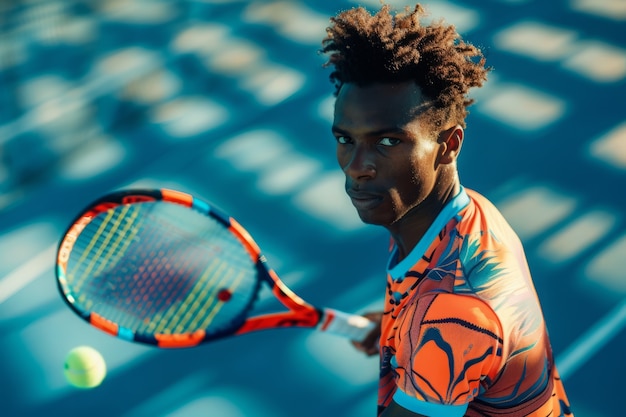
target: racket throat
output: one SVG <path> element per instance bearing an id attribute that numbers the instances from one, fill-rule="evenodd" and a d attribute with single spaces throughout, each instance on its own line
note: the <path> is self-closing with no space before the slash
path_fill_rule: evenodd
<path id="1" fill-rule="evenodd" d="M 256 331 L 280 328 L 300 327 L 311 328 L 317 327 L 323 314 L 322 311 L 313 308 L 301 309 L 303 310 L 269 314 L 248 318 L 243 324 L 235 333 L 238 335 Z"/>

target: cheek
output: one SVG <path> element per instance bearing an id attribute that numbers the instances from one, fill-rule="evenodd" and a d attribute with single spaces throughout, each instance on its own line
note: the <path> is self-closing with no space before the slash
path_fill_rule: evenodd
<path id="1" fill-rule="evenodd" d="M 430 162 L 430 167 L 433 167 L 435 161 L 437 157 L 439 146 L 435 141 L 431 140 L 425 140 L 420 143 L 418 147 L 415 148 L 413 153 L 414 157 L 414 161 L 422 165 Z"/>
<path id="2" fill-rule="evenodd" d="M 414 152 L 410 163 L 412 167 L 412 178 L 416 181 L 420 183 L 428 182 L 430 177 L 435 175 L 437 163 L 437 145 L 429 142 L 424 144 Z"/>
<path id="3" fill-rule="evenodd" d="M 396 184 L 396 191 L 392 197 L 395 206 L 407 206 L 412 207 L 422 202 L 432 191 L 435 186 L 436 178 L 436 172 L 433 166 L 435 158 L 429 152 L 421 155 L 414 154 L 406 163 L 403 169 L 397 171 L 396 176 L 399 180 Z"/>
<path id="4" fill-rule="evenodd" d="M 335 154 L 336 156 L 336 160 L 338 164 L 341 168 L 343 168 L 345 163 L 345 152 L 344 152 L 340 149 L 342 148 L 338 146 L 337 145 Z"/>

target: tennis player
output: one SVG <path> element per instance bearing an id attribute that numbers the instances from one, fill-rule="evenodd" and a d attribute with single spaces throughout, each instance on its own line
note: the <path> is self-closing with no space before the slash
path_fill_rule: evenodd
<path id="1" fill-rule="evenodd" d="M 321 51 L 327 55 L 336 97 L 333 130 L 337 143 L 337 160 L 346 177 L 345 188 L 362 221 L 389 229 L 391 241 L 383 312 L 368 315 L 381 325 L 357 348 L 369 354 L 380 354 L 378 416 L 573 416 L 554 362 L 544 319 L 520 240 L 495 207 L 484 196 L 461 185 L 456 162 L 462 147 L 469 105 L 468 90 L 483 85 L 489 69 L 480 50 L 461 39 L 453 26 L 440 22 L 422 23 L 425 10 L 419 4 L 398 14 L 384 4 L 375 15 L 360 7 L 345 11 L 332 18 Z"/>

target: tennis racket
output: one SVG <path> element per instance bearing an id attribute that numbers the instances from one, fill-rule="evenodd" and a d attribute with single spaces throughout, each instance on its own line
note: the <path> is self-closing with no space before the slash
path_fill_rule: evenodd
<path id="1" fill-rule="evenodd" d="M 144 190 L 133 189 L 114 192 L 99 198 L 79 214 L 65 233 L 58 247 L 56 273 L 59 290 L 67 304 L 81 317 L 95 327 L 125 340 L 169 348 L 183 348 L 226 337 L 266 329 L 289 327 L 306 327 L 339 335 L 357 341 L 363 340 L 375 324 L 364 317 L 310 305 L 288 288 L 268 265 L 258 246 L 247 231 L 234 219 L 206 202 L 186 193 L 166 189 Z M 267 286 L 287 310 L 254 315 L 253 309 L 263 286 Z"/>

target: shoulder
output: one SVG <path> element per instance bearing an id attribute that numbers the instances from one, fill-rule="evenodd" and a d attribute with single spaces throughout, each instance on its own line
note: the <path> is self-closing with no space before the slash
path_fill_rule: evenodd
<path id="1" fill-rule="evenodd" d="M 493 236 L 497 236 L 500 240 L 519 244 L 519 239 L 517 235 L 506 219 L 493 202 L 481 194 L 471 189 L 464 189 L 470 200 L 470 202 L 461 213 L 457 229 L 463 234 L 487 232 Z"/>
<path id="2" fill-rule="evenodd" d="M 483 207 L 489 210 L 493 210 L 498 211 L 495 205 L 486 197 L 482 194 L 477 191 L 472 189 L 464 188 L 465 192 L 473 203 L 481 207 Z"/>
<path id="3" fill-rule="evenodd" d="M 483 288 L 487 283 L 495 285 L 496 278 L 501 285 L 510 285 L 503 276 L 516 280 L 522 278 L 519 283 L 523 283 L 530 279 L 525 253 L 520 239 L 499 211 L 487 198 L 472 190 L 466 190 L 471 202 L 459 216 L 459 220 L 454 229 L 454 253 L 459 257 L 460 269 L 457 284 L 457 291 L 463 280 L 472 279 Z"/>

